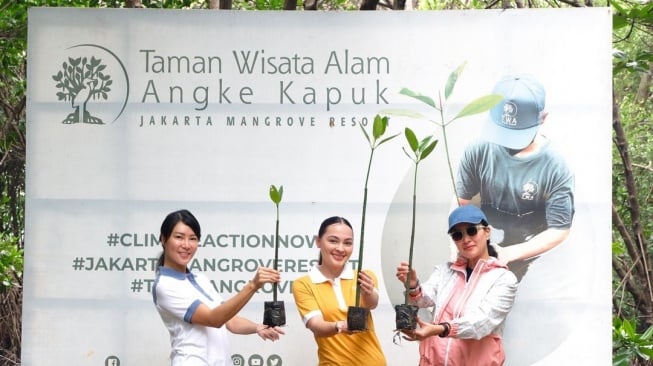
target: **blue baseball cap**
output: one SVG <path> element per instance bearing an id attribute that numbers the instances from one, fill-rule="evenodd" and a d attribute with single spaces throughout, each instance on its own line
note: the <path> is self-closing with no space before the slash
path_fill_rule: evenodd
<path id="1" fill-rule="evenodd" d="M 505 98 L 490 110 L 488 121 L 483 132 L 484 139 L 511 149 L 519 150 L 524 148 L 531 143 L 541 123 L 541 114 L 545 106 L 545 90 L 541 83 L 529 75 L 515 75 L 502 78 L 495 86 L 492 93 L 501 95 Z"/>
<path id="2" fill-rule="evenodd" d="M 448 233 L 458 224 L 462 223 L 477 224 L 483 222 L 487 223 L 488 221 L 484 213 L 476 206 L 472 204 L 469 204 L 458 207 L 451 212 L 449 216 L 449 226 Z"/>

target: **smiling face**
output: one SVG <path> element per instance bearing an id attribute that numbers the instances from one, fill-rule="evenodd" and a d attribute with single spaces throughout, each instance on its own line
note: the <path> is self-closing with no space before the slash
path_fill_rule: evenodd
<path id="1" fill-rule="evenodd" d="M 166 238 L 162 238 L 164 250 L 164 266 L 181 272 L 185 272 L 187 266 L 197 251 L 199 239 L 197 234 L 188 226 L 182 222 L 178 222 L 173 228 L 170 236 Z"/>
<path id="2" fill-rule="evenodd" d="M 322 260 L 321 269 L 324 275 L 331 278 L 339 276 L 350 257 L 353 250 L 353 231 L 347 224 L 338 222 L 328 226 L 322 235 L 318 237 L 317 245 L 320 250 Z"/>
<path id="3" fill-rule="evenodd" d="M 473 268 L 479 259 L 486 259 L 489 257 L 488 246 L 487 244 L 490 237 L 490 228 L 479 224 L 460 223 L 453 227 L 450 234 L 457 239 L 462 233 L 462 238 L 454 241 L 458 251 L 459 255 L 468 260 L 468 267 Z"/>

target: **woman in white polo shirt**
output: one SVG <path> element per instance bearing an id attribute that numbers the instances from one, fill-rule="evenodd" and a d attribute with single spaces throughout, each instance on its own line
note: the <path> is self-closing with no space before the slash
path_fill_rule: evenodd
<path id="1" fill-rule="evenodd" d="M 191 273 L 187 266 L 196 253 L 201 233 L 199 222 L 188 210 L 180 210 L 168 214 L 161 226 L 160 238 L 163 248 L 163 253 L 159 259 L 153 291 L 153 301 L 170 335 L 171 343 L 171 366 L 232 366 L 227 335 L 227 330 L 236 334 L 258 334 L 262 339 L 276 341 L 284 331 L 278 327 L 267 327 L 236 315 L 263 285 L 280 281 L 280 272 L 269 268 L 259 267 L 253 279 L 246 284 L 242 290 L 226 301 L 222 299 L 206 277 L 200 273 Z"/>

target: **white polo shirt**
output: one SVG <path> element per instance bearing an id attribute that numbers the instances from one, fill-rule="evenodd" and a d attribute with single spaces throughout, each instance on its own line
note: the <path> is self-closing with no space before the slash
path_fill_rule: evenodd
<path id="1" fill-rule="evenodd" d="M 159 267 L 152 292 L 154 303 L 170 335 L 171 345 L 171 366 L 232 366 L 231 356 L 229 352 L 229 342 L 226 326 L 219 328 L 208 327 L 192 324 L 190 320 L 201 302 L 212 309 L 224 302 L 209 280 L 203 274 L 195 274 L 188 271 L 183 273 L 164 267 Z"/>

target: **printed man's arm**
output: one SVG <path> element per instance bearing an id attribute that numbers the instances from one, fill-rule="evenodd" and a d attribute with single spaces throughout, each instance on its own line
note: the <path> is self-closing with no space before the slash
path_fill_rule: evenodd
<path id="1" fill-rule="evenodd" d="M 550 228 L 536 235 L 529 240 L 524 242 L 506 247 L 497 247 L 499 258 L 506 263 L 509 263 L 513 261 L 526 259 L 538 256 L 552 249 L 564 241 L 567 237 L 569 233 L 569 229 L 562 229 Z"/>
<path id="2" fill-rule="evenodd" d="M 569 229 L 562 229 L 550 228 L 536 235 L 529 240 L 522 243 L 516 244 L 506 247 L 495 246 L 498 253 L 499 257 L 503 262 L 508 263 L 518 260 L 526 259 L 538 256 L 552 249 L 564 241 L 567 237 L 569 233 Z M 471 203 L 471 200 L 468 200 L 460 198 L 459 201 L 461 205 L 465 205 Z"/>

